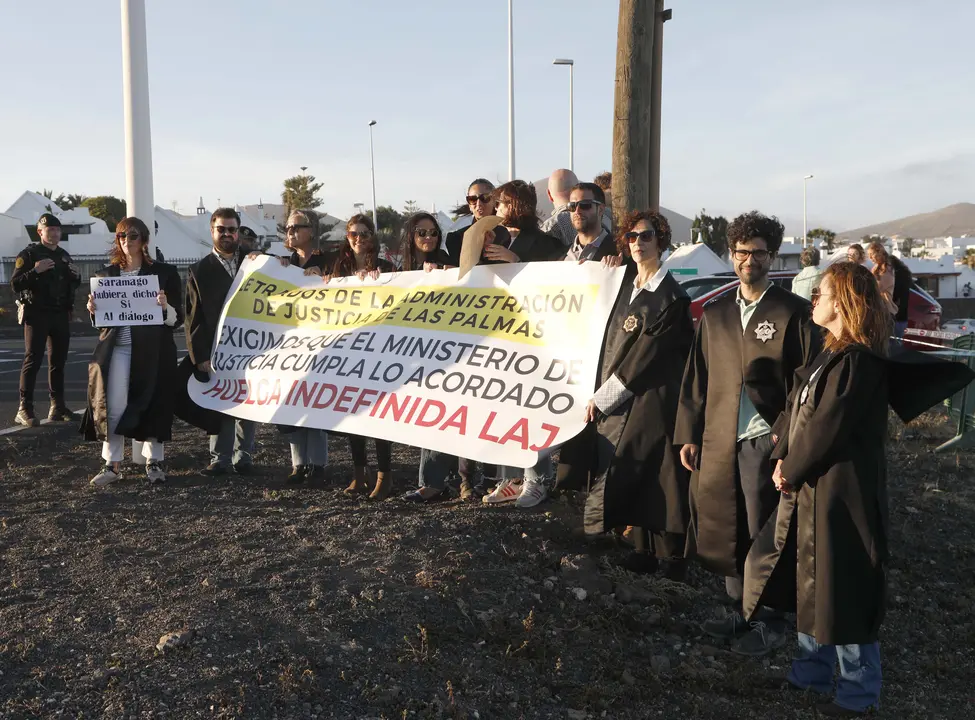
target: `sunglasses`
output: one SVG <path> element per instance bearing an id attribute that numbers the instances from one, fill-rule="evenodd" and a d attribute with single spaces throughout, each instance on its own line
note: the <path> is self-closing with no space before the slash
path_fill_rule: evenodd
<path id="1" fill-rule="evenodd" d="M 585 201 L 569 202 L 566 207 L 569 212 L 574 212 L 578 209 L 584 211 L 590 211 L 594 206 L 598 206 L 602 203 L 592 200 L 583 200 Z"/>
<path id="2" fill-rule="evenodd" d="M 632 231 L 625 233 L 623 237 L 627 240 L 628 243 L 632 243 L 636 241 L 644 242 L 648 242 L 656 238 L 656 233 L 652 230 L 638 232 Z"/>
<path id="3" fill-rule="evenodd" d="M 218 226 L 214 226 L 214 230 L 216 230 L 219 235 L 230 235 L 232 236 L 237 234 L 240 229 L 236 227 Z"/>
<path id="4" fill-rule="evenodd" d="M 470 195 L 466 197 L 468 204 L 473 205 L 479 201 L 483 204 L 487 204 L 491 200 L 492 196 L 489 192 L 485 194 L 475 195 Z"/>
<path id="5" fill-rule="evenodd" d="M 372 237 L 372 233 L 368 231 L 358 232 L 352 231 L 347 232 L 347 237 L 350 239 L 368 239 Z"/>
<path id="6" fill-rule="evenodd" d="M 753 250 L 737 249 L 732 252 L 732 254 L 737 261 L 745 261 L 753 257 L 757 262 L 762 263 L 768 260 L 770 253 L 768 250 Z"/>
<path id="7" fill-rule="evenodd" d="M 286 227 L 286 233 L 293 233 L 297 234 L 300 229 L 306 229 L 312 227 L 308 224 L 300 224 L 296 225 L 290 225 Z"/>
<path id="8" fill-rule="evenodd" d="M 118 241 L 123 239 L 130 240 L 141 239 L 141 234 L 137 232 L 131 232 L 127 233 L 119 232 L 115 236 Z"/>
<path id="9" fill-rule="evenodd" d="M 423 238 L 435 238 L 440 236 L 439 230 L 435 229 L 416 229 L 415 232 L 416 237 Z"/>
<path id="10" fill-rule="evenodd" d="M 818 287 L 812 290 L 811 295 L 811 304 L 816 305 L 822 297 L 828 297 L 832 295 L 832 293 L 822 293 Z"/>

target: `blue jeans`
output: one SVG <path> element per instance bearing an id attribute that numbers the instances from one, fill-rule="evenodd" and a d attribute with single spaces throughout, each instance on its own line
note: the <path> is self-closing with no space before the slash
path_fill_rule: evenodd
<path id="1" fill-rule="evenodd" d="M 834 668 L 839 660 L 840 675 L 836 685 L 834 702 L 841 707 L 859 712 L 879 705 L 882 675 L 879 645 L 878 641 L 867 645 L 819 645 L 814 637 L 798 632 L 799 652 L 792 664 L 788 677 L 790 683 L 802 689 L 809 689 L 825 695 L 832 694 Z"/>
<path id="2" fill-rule="evenodd" d="M 522 478 L 526 480 L 538 482 L 550 489 L 554 482 L 554 469 L 550 454 L 541 454 L 535 465 L 529 468 L 517 468 L 506 466 L 499 468 L 501 477 L 508 480 Z"/>
<path id="3" fill-rule="evenodd" d="M 418 470 L 419 480 L 419 487 L 425 487 L 437 490 L 444 490 L 446 486 L 446 481 L 450 471 L 456 467 L 456 458 L 449 454 L 438 451 L 426 449 L 421 449 L 420 461 Z"/>
<path id="4" fill-rule="evenodd" d="M 317 428 L 297 428 L 289 437 L 292 461 L 292 465 L 296 467 L 312 465 L 323 466 L 327 465 L 327 436 L 325 431 Z"/>
<path id="5" fill-rule="evenodd" d="M 209 446 L 211 462 L 226 468 L 231 462 L 235 465 L 251 463 L 256 431 L 256 422 L 237 419 L 228 415 L 223 418 L 219 434 L 209 436 Z"/>

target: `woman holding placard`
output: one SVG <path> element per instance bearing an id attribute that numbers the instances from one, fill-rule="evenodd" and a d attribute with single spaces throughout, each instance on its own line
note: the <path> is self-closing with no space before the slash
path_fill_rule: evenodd
<path id="1" fill-rule="evenodd" d="M 362 279 L 367 277 L 375 279 L 383 272 L 395 271 L 393 264 L 379 256 L 379 246 L 375 236 L 375 226 L 371 218 L 363 214 L 356 214 L 347 222 L 346 237 L 331 268 L 331 273 L 323 278 L 327 283 L 332 277 L 345 277 L 355 275 Z M 353 464 L 353 480 L 344 492 L 351 495 L 369 492 L 366 443 L 367 438 L 356 435 L 348 435 Z M 391 472 L 391 441 L 375 438 L 374 442 L 378 465 L 375 485 L 369 495 L 369 500 L 384 500 L 389 496 L 392 487 Z"/>
<path id="2" fill-rule="evenodd" d="M 137 218 L 125 218 L 118 224 L 108 266 L 97 273 L 95 277 L 116 278 L 156 276 L 159 289 L 154 302 L 162 309 L 162 324 L 127 325 L 103 327 L 89 364 L 88 404 L 80 430 L 89 441 L 103 441 L 104 467 L 90 482 L 98 488 L 120 480 L 125 438 L 132 438 L 132 461 L 137 463 L 145 462 L 147 480 L 153 484 L 163 483 L 167 479 L 161 465 L 164 458 L 163 443 L 171 439 L 174 391 L 177 357 L 173 331 L 183 323 L 182 309 L 170 304 L 170 299 L 182 298 L 180 277 L 175 266 L 152 260 L 149 251 L 149 243 L 152 236 L 145 224 Z M 87 308 L 95 325 L 96 301 L 90 294 Z"/>

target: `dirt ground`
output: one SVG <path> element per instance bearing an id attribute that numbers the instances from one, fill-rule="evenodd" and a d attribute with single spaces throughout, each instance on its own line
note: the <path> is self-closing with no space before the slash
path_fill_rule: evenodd
<path id="1" fill-rule="evenodd" d="M 580 497 L 550 501 L 531 511 L 446 502 L 417 508 L 395 499 L 376 505 L 341 494 L 350 472 L 346 440 L 331 439 L 331 481 L 313 488 L 285 486 L 287 444 L 275 430 L 263 427 L 258 434 L 260 477 L 211 480 L 198 474 L 206 459 L 204 437 L 180 424 L 169 447 L 170 484 L 152 489 L 138 476 L 101 491 L 89 488 L 88 479 L 100 466 L 98 445 L 81 443 L 69 428 L 48 427 L 0 437 L 0 718 L 743 718 L 763 720 L 816 717 L 808 699 L 781 689 L 773 679 L 787 669 L 793 642 L 764 660 L 742 659 L 700 633 L 699 626 L 724 601 L 723 582 L 694 568 L 686 585 L 631 575 L 614 566 L 623 550 L 609 540 L 586 542 L 580 534 Z M 951 434 L 942 417 L 929 414 L 907 429 L 891 425 L 892 604 L 883 631 L 884 690 L 879 718 L 971 718 L 975 701 L 975 491 L 971 450 L 934 455 L 931 449 Z M 398 491 L 414 484 L 417 451 L 399 447 L 394 457 Z M 155 647 L 163 634 L 188 629 L 182 644 L 162 653 Z"/>

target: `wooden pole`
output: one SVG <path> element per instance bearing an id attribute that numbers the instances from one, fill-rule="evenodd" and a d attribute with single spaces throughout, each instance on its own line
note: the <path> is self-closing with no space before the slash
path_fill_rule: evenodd
<path id="1" fill-rule="evenodd" d="M 655 0 L 653 47 L 653 65 L 652 72 L 650 146 L 651 150 L 650 163 L 650 180 L 649 205 L 650 209 L 659 212 L 660 206 L 661 132 L 663 39 L 664 22 L 670 19 L 672 14 L 671 10 L 664 10 L 664 0 Z"/>
<path id="2" fill-rule="evenodd" d="M 614 114 L 612 178 L 612 199 L 614 216 L 617 222 L 628 211 L 648 208 L 650 201 L 650 113 L 652 82 L 654 15 L 657 3 L 646 0 L 620 0 Z"/>

